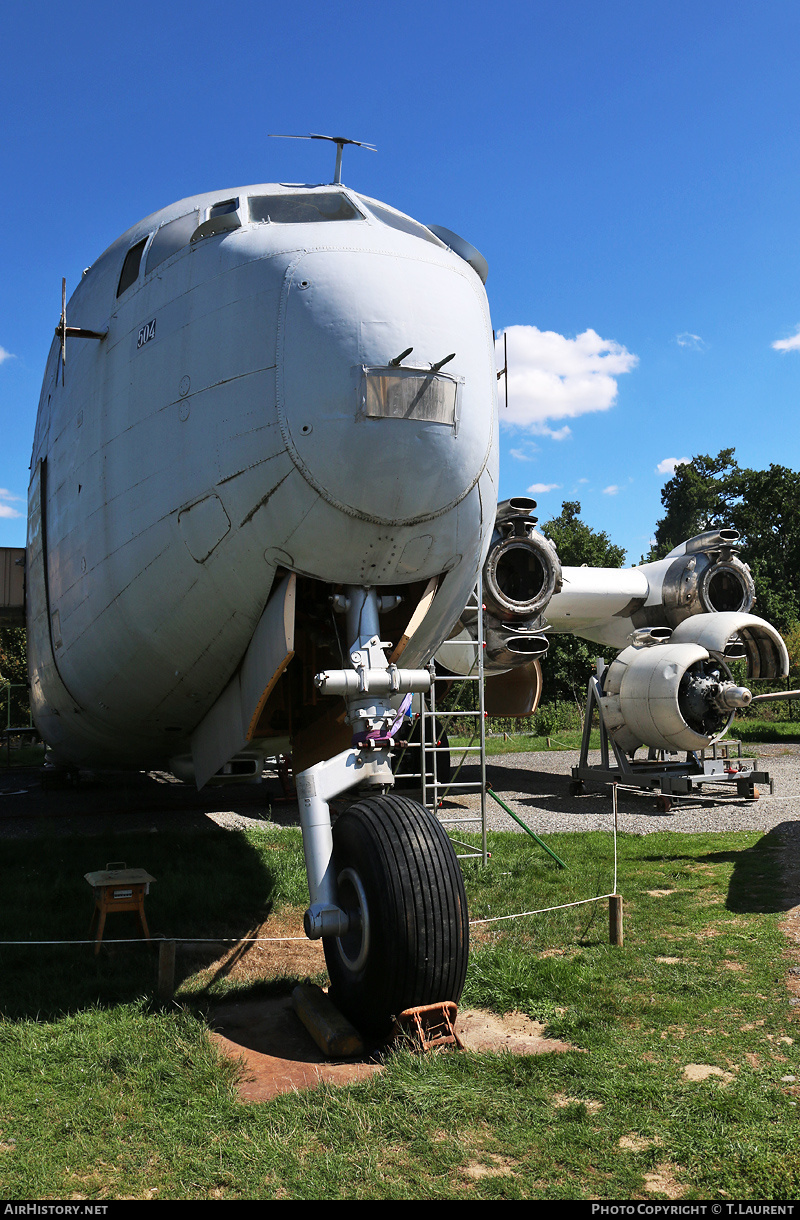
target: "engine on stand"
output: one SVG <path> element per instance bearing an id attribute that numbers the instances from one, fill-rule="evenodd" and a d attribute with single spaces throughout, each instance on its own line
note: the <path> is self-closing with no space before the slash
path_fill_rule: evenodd
<path id="1" fill-rule="evenodd" d="M 757 770 L 756 759 L 730 758 L 728 748 L 716 747 L 730 726 L 737 709 L 748 707 L 754 698 L 749 688 L 736 683 L 725 660 L 747 658 L 749 678 L 772 678 L 788 672 L 788 657 L 781 637 L 769 624 L 753 615 L 730 612 L 696 614 L 683 620 L 676 628 L 646 628 L 633 631 L 630 644 L 608 665 L 598 662 L 598 675 L 590 680 L 579 765 L 572 769 L 572 795 L 581 791 L 585 780 L 624 783 L 661 792 L 661 809 L 668 809 L 670 796 L 688 794 L 704 783 L 735 783 L 738 795 L 752 799 L 757 796 L 757 783 L 772 786 L 768 773 Z M 594 710 L 600 714 L 601 764 L 588 763 L 590 733 Z M 636 760 L 636 751 L 646 746 L 648 758 Z"/>

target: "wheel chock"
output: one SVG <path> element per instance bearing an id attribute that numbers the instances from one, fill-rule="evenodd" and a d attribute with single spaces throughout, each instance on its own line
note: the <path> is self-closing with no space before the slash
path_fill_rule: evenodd
<path id="1" fill-rule="evenodd" d="M 395 1039 L 410 1038 L 416 1047 L 424 1052 L 430 1049 L 442 1046 L 453 1045 L 463 1050 L 465 1046 L 455 1030 L 457 1007 L 455 1002 L 449 1001 L 430 1005 L 416 1007 L 405 1010 L 395 1019 L 392 1034 Z"/>
<path id="2" fill-rule="evenodd" d="M 296 986 L 292 994 L 293 1007 L 298 1016 L 322 1052 L 329 1058 L 345 1058 L 364 1054 L 365 1047 L 360 1034 L 335 1007 L 321 987 L 310 984 Z"/>

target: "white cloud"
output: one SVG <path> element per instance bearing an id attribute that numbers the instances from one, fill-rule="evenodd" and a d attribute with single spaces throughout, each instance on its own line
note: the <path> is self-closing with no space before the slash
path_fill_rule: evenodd
<path id="1" fill-rule="evenodd" d="M 589 412 L 607 410 L 615 403 L 618 389 L 616 378 L 634 368 L 639 358 L 614 341 L 602 338 L 591 328 L 571 339 L 552 331 L 542 332 L 536 326 L 516 325 L 506 328 L 508 355 L 508 410 L 501 408 L 501 421 L 559 440 L 571 435 L 567 424 L 554 432 L 547 421 L 576 417 Z M 502 365 L 503 342 L 502 333 L 497 345 L 498 362 Z"/>
<path id="2" fill-rule="evenodd" d="M 707 347 L 706 342 L 698 335 L 688 332 L 683 332 L 675 336 L 679 346 L 686 347 L 696 351 L 705 351 Z"/>
<path id="3" fill-rule="evenodd" d="M 772 348 L 779 351 L 795 351 L 800 350 L 800 326 L 799 324 L 794 335 L 786 339 L 776 341 L 771 344 Z"/>
<path id="4" fill-rule="evenodd" d="M 531 442 L 526 444 L 525 448 L 513 448 L 509 450 L 510 456 L 519 461 L 527 461 L 534 460 L 535 454 L 539 452 L 539 446 Z"/>
<path id="5" fill-rule="evenodd" d="M 11 353 L 1 346 L 0 347 L 0 365 L 6 360 L 10 358 L 14 358 L 13 354 Z"/>
<path id="6" fill-rule="evenodd" d="M 666 458 L 659 462 L 656 468 L 657 473 L 664 474 L 673 474 L 677 466 L 690 463 L 692 458 L 686 457 L 679 458 Z"/>
<path id="7" fill-rule="evenodd" d="M 17 502 L 22 502 L 22 497 L 11 493 L 8 489 L 0 488 L 0 518 L 19 518 L 23 516 L 23 512 L 14 507 L 12 501 Z"/>
<path id="8" fill-rule="evenodd" d="M 603 489 L 603 495 L 614 495 L 618 494 L 619 490 L 618 485 L 610 485 Z"/>
<path id="9" fill-rule="evenodd" d="M 535 483 L 527 489 L 528 493 L 535 494 L 542 494 L 561 488 L 561 484 L 555 484 Z"/>

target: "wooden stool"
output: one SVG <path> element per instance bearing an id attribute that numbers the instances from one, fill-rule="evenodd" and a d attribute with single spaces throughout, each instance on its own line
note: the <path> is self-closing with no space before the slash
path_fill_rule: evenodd
<path id="1" fill-rule="evenodd" d="M 131 911 L 137 914 L 140 926 L 145 938 L 151 940 L 144 912 L 144 898 L 149 892 L 149 885 L 156 880 L 143 869 L 128 869 L 125 862 L 108 863 L 105 870 L 85 874 L 86 881 L 93 887 L 95 903 L 89 930 L 91 934 L 97 920 L 95 955 L 99 952 L 107 913 Z"/>

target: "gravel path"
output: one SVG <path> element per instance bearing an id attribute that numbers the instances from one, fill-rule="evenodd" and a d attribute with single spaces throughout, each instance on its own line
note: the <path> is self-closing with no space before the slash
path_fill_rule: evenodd
<path id="1" fill-rule="evenodd" d="M 748 830 L 766 831 L 800 817 L 800 745 L 765 745 L 758 748 L 758 769 L 768 772 L 773 781 L 774 794 L 770 796 L 769 787 L 759 786 L 759 799 L 750 802 L 738 797 L 735 785 L 703 785 L 702 795 L 674 798 L 669 813 L 659 812 L 655 794 L 618 789 L 618 829 L 622 832 L 644 834 L 666 830 L 690 833 L 709 831 Z M 500 797 L 532 830 L 556 832 L 609 829 L 612 824 L 613 806 L 610 787 L 589 780 L 582 795 L 570 796 L 571 768 L 579 763 L 578 751 L 509 754 L 487 759 L 487 781 Z M 500 831 L 520 829 L 496 802 L 487 801 L 487 826 Z M 443 816 L 456 817 L 459 804 L 479 814 L 479 796 L 459 796 L 449 802 Z M 589 765 L 601 762 L 599 751 L 590 753 Z"/>
<path id="2" fill-rule="evenodd" d="M 78 787 L 42 787 L 39 770 L 0 771 L 0 837 L 38 837 L 45 834 L 96 834 L 116 830 L 193 829 L 212 822 L 232 829 L 265 823 L 297 824 L 297 804 L 284 800 L 277 779 L 269 778 L 263 785 L 208 789 L 200 793 L 162 773 L 83 773 Z M 735 786 L 704 787 L 701 797 L 674 798 L 669 813 L 658 812 L 655 795 L 619 790 L 618 830 L 639 835 L 666 830 L 681 832 L 748 830 L 766 831 L 779 826 L 800 837 L 800 745 L 759 745 L 759 769 L 768 771 L 773 780 L 774 795 L 762 787 L 759 799 L 750 802 L 738 797 Z M 580 797 L 569 795 L 571 768 L 578 763 L 577 751 L 508 754 L 487 759 L 488 783 L 515 814 L 537 833 L 611 829 L 612 803 L 609 787 L 591 783 Z M 456 795 L 447 800 L 440 815 L 462 829 L 478 829 L 462 819 L 480 817 L 479 795 Z M 487 824 L 490 829 L 523 832 L 516 822 L 492 799 L 487 799 Z M 477 777 L 477 766 L 463 767 L 458 780 Z M 590 762 L 599 762 L 599 752 L 590 756 Z"/>

